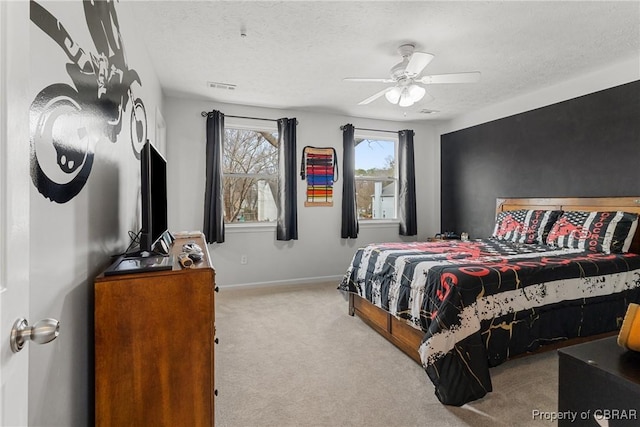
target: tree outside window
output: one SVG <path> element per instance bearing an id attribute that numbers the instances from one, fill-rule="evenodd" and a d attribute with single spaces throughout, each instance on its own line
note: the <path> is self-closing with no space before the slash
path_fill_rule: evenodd
<path id="1" fill-rule="evenodd" d="M 397 191 L 397 179 L 396 152 L 397 140 L 387 139 L 371 139 L 359 138 L 356 134 L 355 145 L 356 204 L 358 213 L 358 219 L 365 220 L 396 219 Z"/>
<path id="2" fill-rule="evenodd" d="M 223 184 L 225 215 L 225 223 L 272 222 L 276 220 L 277 210 L 275 198 L 277 193 L 278 161 L 278 139 L 276 131 L 266 131 L 245 129 L 225 128 L 223 171 Z"/>

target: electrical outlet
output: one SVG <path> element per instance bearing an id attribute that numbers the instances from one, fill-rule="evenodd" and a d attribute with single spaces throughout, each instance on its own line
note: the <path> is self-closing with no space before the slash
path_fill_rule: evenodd
<path id="1" fill-rule="evenodd" d="M 243 256 L 242 254 L 240 258 L 240 262 L 243 266 L 244 265 L 248 264 L 248 260 L 247 255 L 243 254 Z"/>

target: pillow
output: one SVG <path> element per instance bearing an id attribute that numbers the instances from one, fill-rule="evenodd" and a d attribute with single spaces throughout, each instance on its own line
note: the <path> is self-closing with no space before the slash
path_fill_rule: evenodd
<path id="1" fill-rule="evenodd" d="M 517 243 L 539 243 L 544 244 L 548 234 L 556 220 L 557 220 L 563 212 L 559 210 L 526 210 L 503 211 L 498 214 L 492 237 L 502 240 L 508 240 Z"/>
<path id="2" fill-rule="evenodd" d="M 512 210 L 510 211 L 502 211 L 497 214 L 494 229 L 492 236 L 493 237 L 499 240 L 506 240 L 511 241 L 514 236 L 516 231 L 521 225 L 521 221 L 524 217 L 526 210 Z"/>
<path id="3" fill-rule="evenodd" d="M 559 210 L 527 210 L 522 225 L 522 229 L 517 231 L 512 240 L 517 243 L 524 243 L 528 244 L 537 243 L 543 244 L 546 242 L 547 236 L 554 224 L 563 212 Z"/>
<path id="4" fill-rule="evenodd" d="M 547 237 L 547 244 L 563 248 L 574 248 L 603 253 L 622 253 L 628 251 L 637 227 L 638 218 L 637 214 L 619 211 L 588 212 L 584 211 L 570 211 L 563 213 L 553 226 Z"/>

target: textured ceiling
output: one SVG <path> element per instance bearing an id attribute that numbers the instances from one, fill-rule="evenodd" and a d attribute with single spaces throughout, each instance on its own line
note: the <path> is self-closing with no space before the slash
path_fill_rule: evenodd
<path id="1" fill-rule="evenodd" d="M 166 94 L 230 103 L 288 109 L 329 112 L 359 117 L 398 120 L 445 119 L 548 86 L 640 54 L 640 1 L 544 1 L 538 2 L 500 1 L 390 1 L 284 1 L 138 1 L 129 3 Z M 363 107 L 357 103 L 386 87 L 385 83 L 364 83 L 344 82 L 345 77 L 387 78 L 391 67 L 401 60 L 396 48 L 407 41 L 416 44 L 416 50 L 436 55 L 422 74 L 438 74 L 479 70 L 483 76 L 479 83 L 429 85 L 426 90 L 436 99 L 404 108 L 390 104 L 382 97 Z M 235 84 L 237 90 L 213 89 L 206 86 L 208 81 Z M 432 114 L 419 113 L 425 109 L 439 111 Z"/>

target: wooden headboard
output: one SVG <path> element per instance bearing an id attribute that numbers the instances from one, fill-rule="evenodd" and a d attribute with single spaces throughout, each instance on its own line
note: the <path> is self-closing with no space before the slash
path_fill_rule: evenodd
<path id="1" fill-rule="evenodd" d="M 496 199 L 496 213 L 504 211 L 523 209 L 551 209 L 567 211 L 621 211 L 635 213 L 640 215 L 640 197 L 589 197 L 585 198 L 500 198 Z M 636 230 L 629 252 L 640 253 L 640 225 Z"/>

